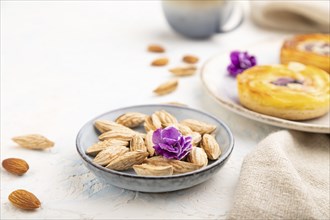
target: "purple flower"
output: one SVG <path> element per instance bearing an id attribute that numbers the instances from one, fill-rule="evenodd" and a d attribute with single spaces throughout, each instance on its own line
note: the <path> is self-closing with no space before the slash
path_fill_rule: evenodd
<path id="1" fill-rule="evenodd" d="M 283 78 L 279 78 L 275 81 L 271 82 L 273 84 L 279 86 L 287 86 L 289 84 L 303 84 L 303 81 L 298 80 L 291 78 L 285 77 L 281 77 Z"/>
<path id="2" fill-rule="evenodd" d="M 168 127 L 164 129 L 158 128 L 153 134 L 152 141 L 153 139 L 154 146 L 153 146 L 157 155 L 161 155 L 166 158 L 169 159 L 175 159 L 180 160 L 186 156 L 190 151 L 192 147 L 191 140 L 193 139 L 189 136 L 183 136 L 176 128 L 172 127 Z"/>
<path id="3" fill-rule="evenodd" d="M 256 58 L 255 57 L 248 54 L 247 52 L 233 51 L 230 55 L 231 64 L 229 65 L 228 65 L 227 69 L 230 75 L 234 77 L 235 77 L 239 74 L 245 70 L 254 66 L 257 64 Z"/>

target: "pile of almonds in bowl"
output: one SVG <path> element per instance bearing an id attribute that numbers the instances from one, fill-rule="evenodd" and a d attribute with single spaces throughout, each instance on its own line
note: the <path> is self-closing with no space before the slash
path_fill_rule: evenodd
<path id="1" fill-rule="evenodd" d="M 215 138 L 214 131 L 217 129 L 215 125 L 210 124 L 193 119 L 186 119 L 179 122 L 173 115 L 164 110 L 159 110 L 150 115 L 137 112 L 128 112 L 119 116 L 115 121 L 105 120 L 96 120 L 93 125 L 100 133 L 98 142 L 87 148 L 86 153 L 93 157 L 93 162 L 106 168 L 113 170 L 120 171 L 133 169 L 137 175 L 146 176 L 166 176 L 190 172 L 199 169 L 208 165 L 209 161 L 216 160 L 220 157 L 221 153 L 220 147 Z M 145 132 L 140 132 L 136 128 L 143 126 Z"/>

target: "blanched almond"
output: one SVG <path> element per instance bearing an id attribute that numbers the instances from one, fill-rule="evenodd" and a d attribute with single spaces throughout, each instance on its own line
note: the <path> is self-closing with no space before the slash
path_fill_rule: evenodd
<path id="1" fill-rule="evenodd" d="M 204 134 L 202 139 L 201 146 L 205 151 L 207 155 L 210 160 L 215 160 L 219 158 L 221 154 L 221 151 L 219 145 L 215 139 L 214 136 L 208 134 Z"/>
<path id="2" fill-rule="evenodd" d="M 149 164 L 143 164 L 139 165 L 134 165 L 133 168 L 135 172 L 139 175 L 146 176 L 165 176 L 172 175 L 173 173 L 173 166 L 169 165 L 165 166 L 157 166 Z"/>
<path id="3" fill-rule="evenodd" d="M 158 86 L 154 91 L 157 95 L 164 95 L 172 92 L 177 88 L 178 84 L 178 80 L 176 79 L 172 79 Z"/>
<path id="4" fill-rule="evenodd" d="M 41 135 L 36 134 L 33 134 L 29 135 L 13 137 L 12 140 L 18 144 L 22 147 L 30 149 L 39 150 L 41 150 L 49 148 L 54 146 L 54 142 L 51 141 L 45 137 Z"/>
<path id="5" fill-rule="evenodd" d="M 145 118 L 147 115 L 137 112 L 129 112 L 120 116 L 115 120 L 117 123 L 130 128 L 134 128 L 137 127 L 144 122 Z"/>

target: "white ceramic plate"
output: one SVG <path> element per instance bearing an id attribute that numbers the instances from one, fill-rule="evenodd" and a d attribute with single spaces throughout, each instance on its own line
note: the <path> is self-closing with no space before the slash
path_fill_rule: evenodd
<path id="1" fill-rule="evenodd" d="M 204 64 L 201 75 L 202 82 L 207 91 L 217 100 L 219 104 L 233 112 L 237 113 L 248 118 L 268 124 L 285 128 L 303 131 L 321 133 L 330 133 L 330 120 L 329 113 L 322 117 L 316 119 L 304 121 L 293 121 L 265 115 L 250 110 L 244 107 L 239 103 L 236 85 L 236 79 L 229 76 L 226 69 L 230 61 L 229 55 L 231 51 L 227 51 L 210 59 Z M 256 56 L 259 65 L 275 64 L 279 63 L 280 51 L 283 39 L 280 40 L 273 40 L 247 48 L 234 48 L 234 49 L 247 51 Z"/>

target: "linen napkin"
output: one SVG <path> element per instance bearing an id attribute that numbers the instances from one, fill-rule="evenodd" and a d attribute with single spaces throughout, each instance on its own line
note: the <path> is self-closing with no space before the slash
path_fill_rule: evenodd
<path id="1" fill-rule="evenodd" d="M 329 1 L 320 0 L 308 1 L 295 0 L 285 1 L 279 1 L 269 0 L 259 1 L 251 0 L 251 12 L 252 20 L 257 24 L 261 26 L 272 28 L 292 31 L 307 32 L 318 32 L 329 33 L 330 29 L 330 5 Z"/>
<path id="2" fill-rule="evenodd" d="M 271 134 L 258 144 L 258 145 L 251 153 L 247 155 L 243 162 L 239 182 L 236 191 L 233 207 L 228 215 L 228 219 L 330 219 L 329 186 L 329 176 L 330 168 L 329 157 L 330 139 L 329 135 L 321 134 L 315 134 L 284 130 Z"/>

